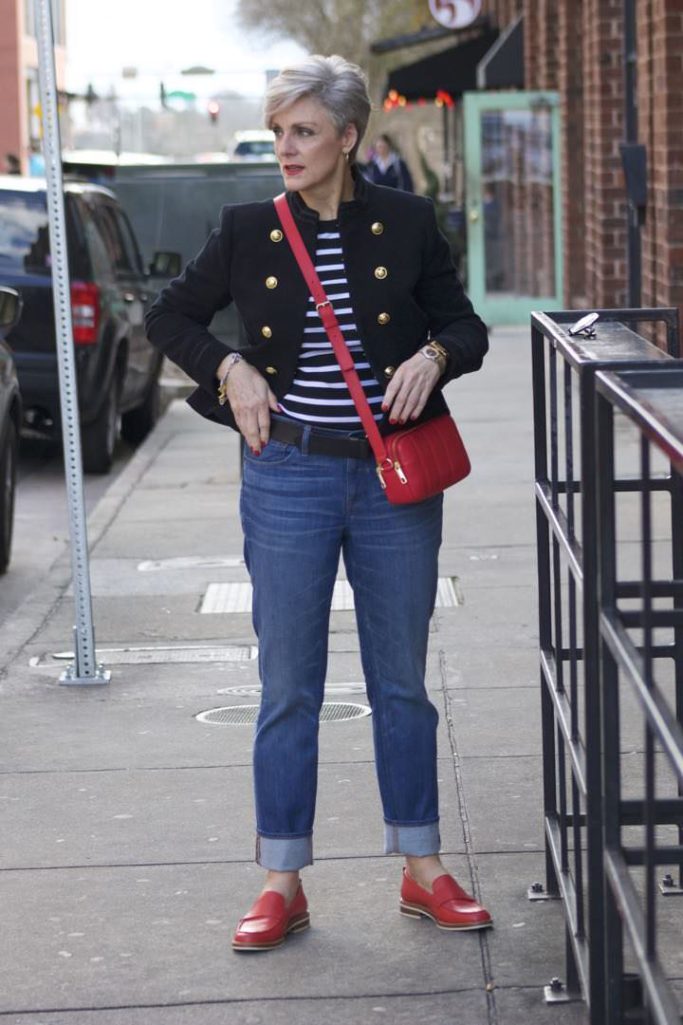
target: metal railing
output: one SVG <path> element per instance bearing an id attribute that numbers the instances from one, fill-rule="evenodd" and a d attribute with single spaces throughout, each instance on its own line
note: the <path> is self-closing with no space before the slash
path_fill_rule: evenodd
<path id="1" fill-rule="evenodd" d="M 642 1022 L 660 1025 L 680 1025 L 680 1012 L 667 980 L 661 952 L 681 956 L 681 906 L 668 900 L 662 910 L 661 895 L 683 894 L 683 363 L 668 367 L 597 375 L 597 476 L 598 480 L 600 681 L 602 712 L 602 754 L 605 902 L 605 945 L 607 980 L 605 1025 L 622 1025 L 625 1012 L 623 986 L 608 981 L 624 979 L 624 947 L 635 965 L 639 991 L 630 995 L 643 1010 Z M 630 510 L 621 510 L 615 475 L 615 409 L 631 424 L 639 467 L 638 511 L 632 529 L 637 559 L 620 558 L 619 545 Z M 634 703 L 643 733 L 638 752 L 630 753 L 629 718 L 622 714 L 626 699 Z M 677 880 L 669 873 L 657 884 L 656 874 L 662 866 L 678 867 Z M 658 509 L 656 500 L 665 497 L 668 508 Z M 655 462 L 663 463 L 663 474 L 655 474 Z M 624 796 L 629 783 L 633 796 Z"/>
<path id="2" fill-rule="evenodd" d="M 590 1006 L 592 1023 L 604 1025 L 606 987 L 603 848 L 603 803 L 599 674 L 597 480 L 596 375 L 599 371 L 673 365 L 678 352 L 678 318 L 676 309 L 601 310 L 592 334 L 571 336 L 568 328 L 580 316 L 574 311 L 532 314 L 532 356 L 534 407 L 535 480 L 538 560 L 539 624 L 546 884 L 530 887 L 529 899 L 562 898 L 566 925 L 566 985 L 554 981 L 546 990 L 547 1000 L 562 1000 L 581 992 Z M 633 330 L 634 325 L 645 323 L 665 325 L 667 352 L 658 348 Z M 615 491 L 634 492 L 640 483 L 632 477 L 614 480 Z"/>

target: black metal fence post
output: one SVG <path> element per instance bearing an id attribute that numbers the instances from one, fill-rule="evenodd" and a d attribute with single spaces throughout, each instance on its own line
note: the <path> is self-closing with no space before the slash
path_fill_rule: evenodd
<path id="1" fill-rule="evenodd" d="M 683 727 L 678 692 L 681 667 L 680 633 L 683 628 L 681 553 L 680 495 L 683 478 L 683 361 L 673 362 L 646 369 L 597 373 L 596 395 L 599 430 L 598 473 L 599 568 L 600 594 L 598 614 L 601 650 L 601 686 L 603 705 L 603 769 L 606 998 L 605 1025 L 623 1025 L 625 1011 L 642 1012 L 637 1020 L 658 1025 L 680 1025 L 681 1014 L 662 961 L 673 943 L 680 947 L 680 928 L 677 922 L 665 937 L 660 893 L 676 891 L 669 874 L 670 886 L 656 885 L 656 872 L 664 865 L 683 867 L 681 828 L 683 821 Z M 614 474 L 614 413 L 618 409 L 637 435 L 640 465 L 638 479 L 631 482 L 640 504 L 639 538 L 641 565 L 637 580 L 625 579 L 617 558 L 616 525 L 618 520 L 617 497 L 623 486 Z M 635 753 L 643 765 L 639 797 L 624 799 L 620 767 L 624 752 L 621 703 L 627 695 L 634 702 L 644 730 L 643 750 Z M 671 503 L 670 564 L 672 575 L 655 556 L 655 547 L 663 544 L 654 527 L 653 499 L 657 492 L 666 496 Z M 658 792 L 665 767 L 675 781 L 676 798 L 663 797 Z M 624 977 L 624 945 L 627 940 L 636 969 L 636 976 Z M 669 472 L 663 476 L 652 471 L 655 453 L 669 461 Z M 665 845 L 661 828 L 676 825 L 677 844 Z M 631 987 L 630 1009 L 626 997 L 626 981 L 638 983 Z M 635 844 L 627 833 L 637 826 Z M 665 671 L 673 658 L 673 672 Z"/>
<path id="2" fill-rule="evenodd" d="M 597 624 L 597 563 L 598 553 L 596 487 L 597 477 L 595 470 L 596 445 L 594 373 L 583 373 L 580 383 L 580 426 L 582 457 L 582 542 L 583 588 L 584 722 L 586 841 L 588 942 L 589 946 L 588 1002 L 597 1022 L 604 1018 L 604 959 L 592 953 L 601 950 L 604 943 L 602 852 L 602 812 L 601 745 L 601 710 L 598 661 L 599 639 Z"/>
<path id="3" fill-rule="evenodd" d="M 545 352 L 543 335 L 537 327 L 532 325 L 532 370 L 535 411 L 534 424 L 535 480 L 548 486 L 547 454 L 548 449 L 545 374 Z M 546 821 L 554 814 L 557 789 L 555 732 L 553 706 L 548 690 L 543 685 L 543 672 L 541 668 L 541 705 L 543 760 L 543 791 L 544 817 Z M 538 502 L 536 508 L 537 538 L 537 569 L 539 594 L 549 594 L 551 585 L 550 570 L 550 525 Z M 551 647 L 550 603 L 539 601 L 539 641 L 541 651 L 549 651 Z M 546 842 L 546 891 L 549 896 L 559 897 L 559 886 L 549 846 Z"/>
<path id="4" fill-rule="evenodd" d="M 533 887 L 529 899 L 561 895 L 566 921 L 567 949 L 567 991 L 580 990 L 589 1003 L 593 1025 L 604 1025 L 607 994 L 613 1002 L 613 979 L 623 975 L 621 960 L 605 958 L 607 937 L 622 928 L 617 915 L 605 915 L 605 875 L 603 867 L 603 837 L 606 819 L 603 804 L 603 720 L 600 683 L 598 485 L 600 478 L 597 466 L 600 429 L 596 420 L 595 378 L 600 370 L 670 365 L 678 350 L 678 312 L 673 309 L 602 310 L 592 337 L 570 337 L 567 327 L 581 316 L 575 311 L 532 315 L 532 352 L 538 565 L 541 704 L 543 736 L 543 787 L 546 848 L 546 892 L 540 895 Z M 666 325 L 668 354 L 631 329 L 642 321 Z M 634 482 L 618 481 L 615 489 L 633 490 Z M 575 452 L 580 455 L 580 469 L 575 468 Z M 578 417 L 573 394 L 578 391 Z M 604 739 L 613 746 L 612 734 Z"/>
<path id="5" fill-rule="evenodd" d="M 601 514 L 598 522 L 600 551 L 603 569 L 600 580 L 600 608 L 612 610 L 616 608 L 616 561 L 614 435 L 613 410 L 608 404 L 600 403 L 597 410 L 597 432 L 598 446 L 596 466 L 597 471 L 598 503 Z M 602 746 L 604 769 L 602 785 L 604 798 L 604 842 L 606 847 L 619 843 L 620 829 L 618 810 L 621 798 L 619 701 L 618 696 L 619 681 L 614 665 L 601 650 L 602 704 Z M 622 1022 L 623 1014 L 622 990 L 623 966 L 623 941 L 621 920 L 611 890 L 607 887 L 604 893 L 605 905 L 605 1020 Z"/>

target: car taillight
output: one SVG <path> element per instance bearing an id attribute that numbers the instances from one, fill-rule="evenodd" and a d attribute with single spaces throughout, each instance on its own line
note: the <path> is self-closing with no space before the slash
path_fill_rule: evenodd
<path id="1" fill-rule="evenodd" d="M 79 345 L 88 345 L 96 343 L 99 331 L 100 311 L 100 299 L 99 288 L 96 284 L 84 282 L 72 282 L 71 289 L 71 302 L 74 344 Z"/>

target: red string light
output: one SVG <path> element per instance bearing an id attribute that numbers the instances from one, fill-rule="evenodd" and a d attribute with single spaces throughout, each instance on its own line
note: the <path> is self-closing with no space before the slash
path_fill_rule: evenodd
<path id="1" fill-rule="evenodd" d="M 410 101 L 396 90 L 392 89 L 388 93 L 383 103 L 383 109 L 387 112 L 397 108 L 404 108 L 416 105 L 421 106 L 426 106 L 429 101 L 427 98 L 421 97 L 414 101 Z M 440 107 L 445 106 L 450 109 L 455 108 L 455 101 L 451 94 L 445 90 L 439 89 L 436 93 L 433 103 Z"/>

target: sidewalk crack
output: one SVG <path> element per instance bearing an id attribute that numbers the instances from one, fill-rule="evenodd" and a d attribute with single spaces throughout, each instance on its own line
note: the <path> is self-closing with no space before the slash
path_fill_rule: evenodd
<path id="1" fill-rule="evenodd" d="M 439 668 L 449 743 L 452 759 L 458 807 L 462 828 L 462 833 L 472 892 L 477 901 L 481 903 L 481 891 L 476 861 L 473 848 L 472 834 L 462 773 L 462 759 L 457 746 L 452 708 L 452 692 L 448 689 L 447 662 L 445 650 L 439 649 Z M 487 1025 L 499 1025 L 490 950 L 487 930 L 479 933 L 480 952 L 487 1007 Z"/>

